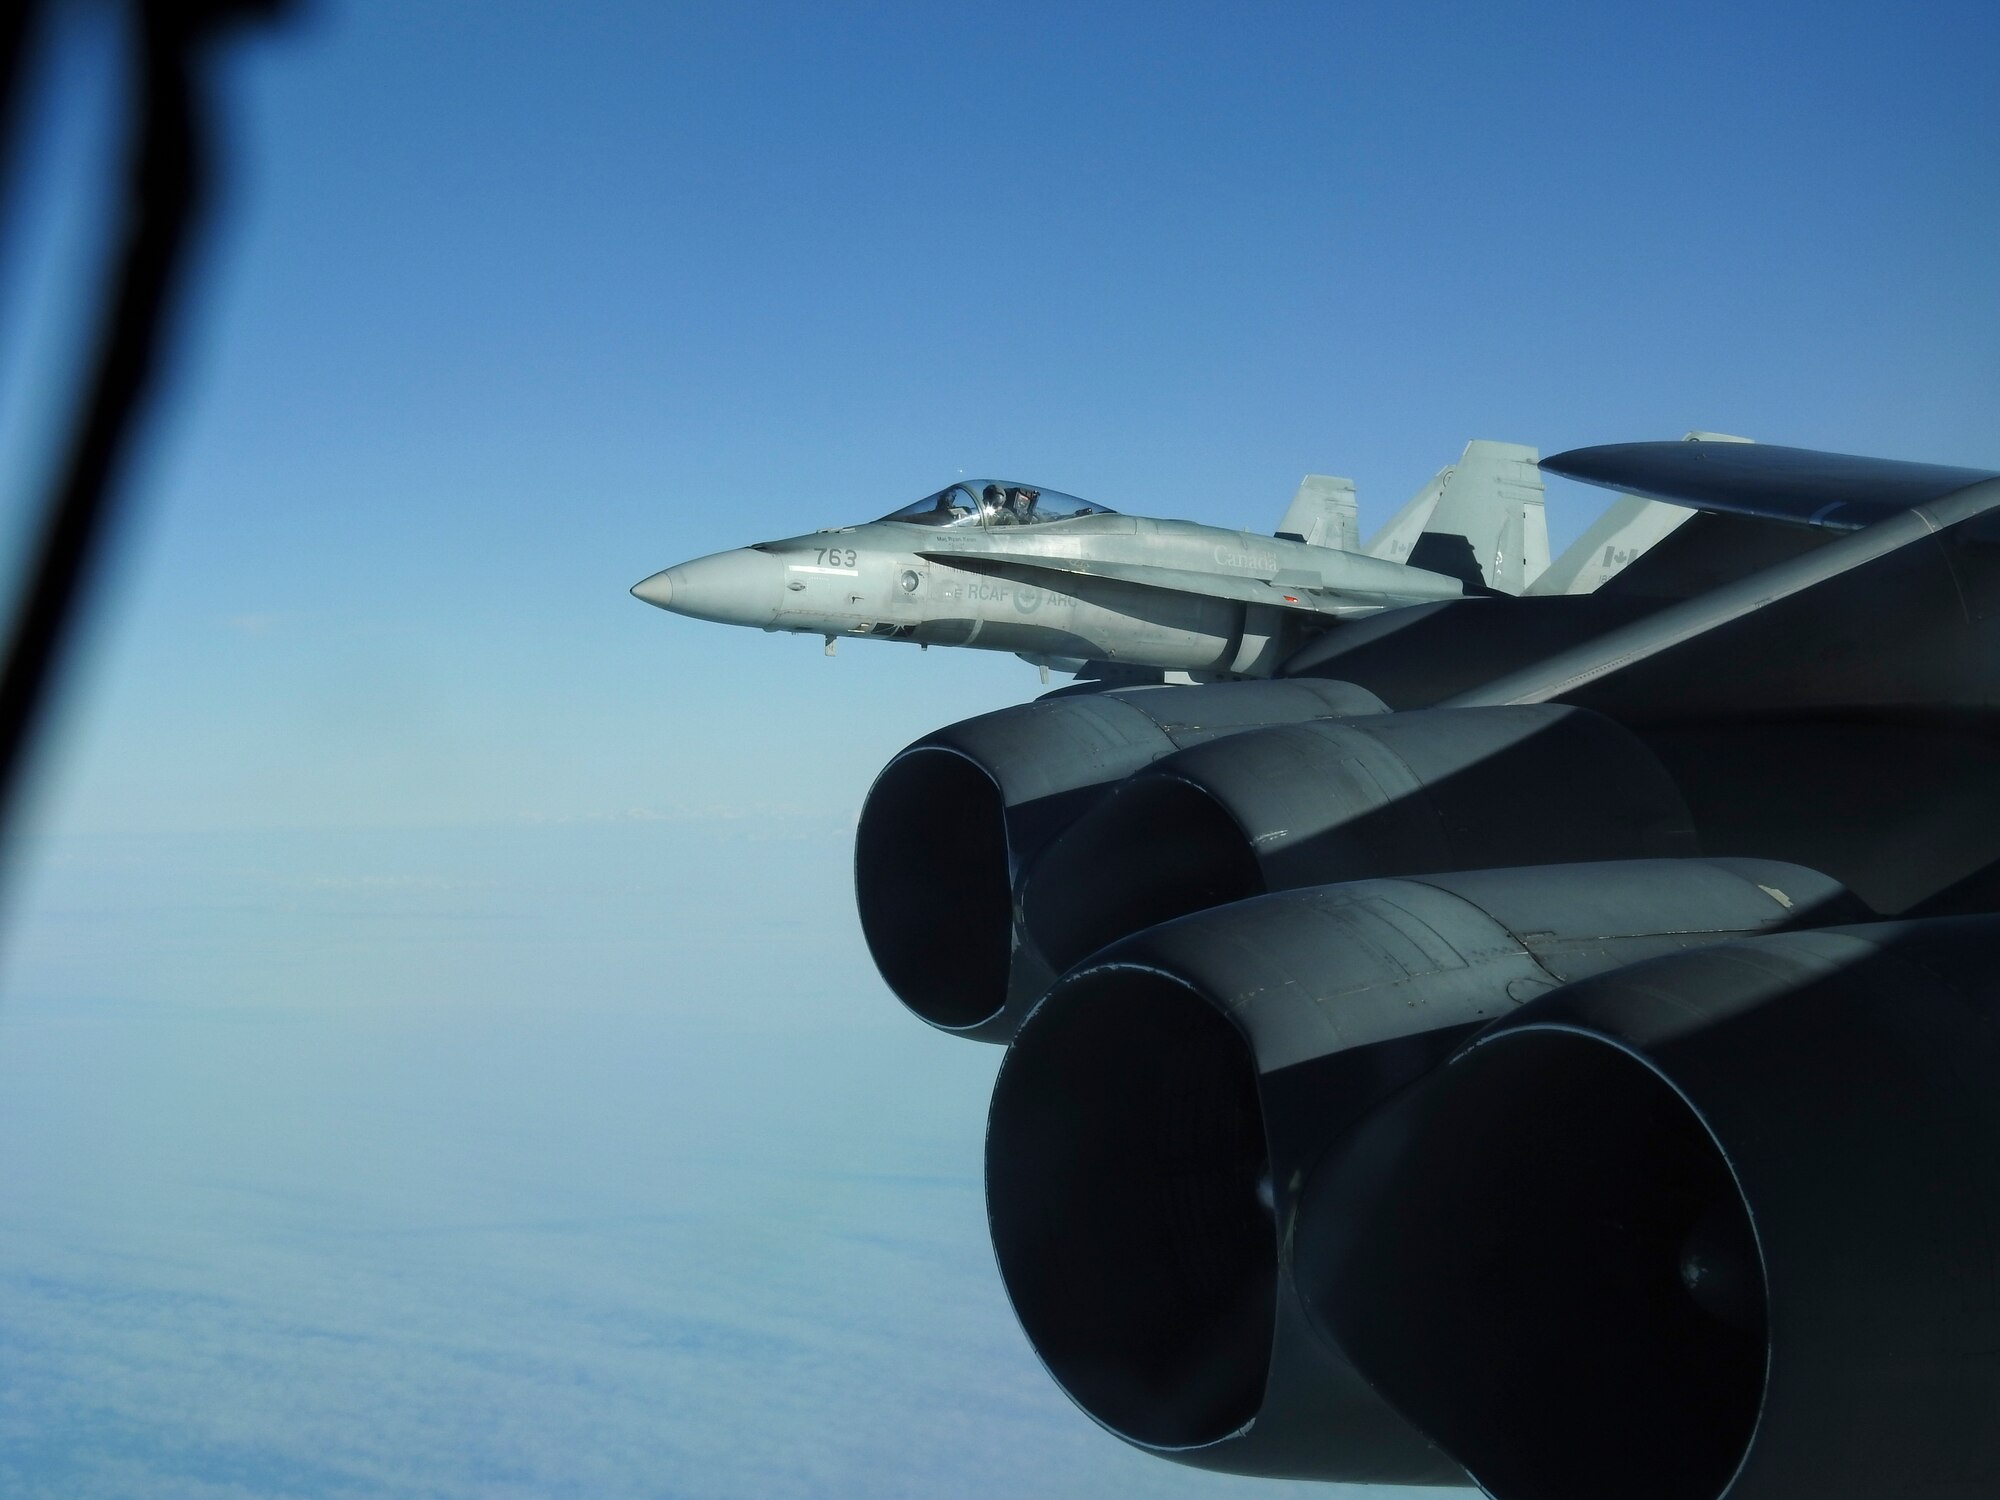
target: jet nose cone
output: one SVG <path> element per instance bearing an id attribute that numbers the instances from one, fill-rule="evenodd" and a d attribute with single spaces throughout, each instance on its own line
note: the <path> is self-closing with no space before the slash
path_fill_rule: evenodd
<path id="1" fill-rule="evenodd" d="M 636 598 L 660 608 L 671 610 L 674 590 L 671 575 L 674 570 L 668 569 L 654 574 L 633 586 L 630 591 Z"/>
<path id="2" fill-rule="evenodd" d="M 677 614 L 722 623 L 763 627 L 775 624 L 784 595 L 784 568 L 780 558 L 750 547 L 698 558 L 654 574 L 631 589 L 636 597 Z"/>

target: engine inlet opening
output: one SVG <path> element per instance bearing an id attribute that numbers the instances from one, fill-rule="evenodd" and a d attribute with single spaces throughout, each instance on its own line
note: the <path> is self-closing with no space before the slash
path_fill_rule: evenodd
<path id="1" fill-rule="evenodd" d="M 857 827 L 855 858 L 856 895 L 861 925 L 871 955 L 892 992 L 922 1019 L 947 1030 L 969 1027 L 994 1016 L 1004 1005 L 1012 944 L 1011 880 L 1004 799 L 994 780 L 972 760 L 947 750 L 926 747 L 907 752 L 891 763 L 871 788 Z"/>
<path id="2" fill-rule="evenodd" d="M 1205 791 L 1174 776 L 1137 777 L 1071 826 L 1031 870 L 1022 892 L 1022 921 L 1036 946 L 1059 973 L 1114 941 L 1170 919 L 1263 893 L 1262 872 L 1244 834 L 1226 810 Z"/>
<path id="3" fill-rule="evenodd" d="M 1761 1405 L 1767 1353 L 1764 1276 L 1748 1211 L 1725 1158 L 1693 1108 L 1643 1061 L 1588 1033 L 1534 1028 L 1500 1034 L 1434 1075 L 1308 1190 L 1296 1233 L 1299 1263 L 1312 1263 L 1310 1299 L 1357 1364 L 1410 1419 L 1435 1437 L 1497 1500 L 1712 1500 L 1727 1488 L 1750 1442 Z"/>
<path id="4" fill-rule="evenodd" d="M 1095 1418 L 1134 1442 L 1171 1450 L 1213 1443 L 1245 1427 L 1262 1405 L 1273 1341 L 1277 1248 L 1266 1181 L 1266 1148 L 1254 1067 L 1247 1045 L 1232 1023 L 1194 993 L 1155 973 L 1108 968 L 1081 975 L 1054 991 L 1024 1027 L 997 1079 L 987 1138 L 987 1205 L 996 1255 L 1016 1313 L 1051 1375 Z"/>

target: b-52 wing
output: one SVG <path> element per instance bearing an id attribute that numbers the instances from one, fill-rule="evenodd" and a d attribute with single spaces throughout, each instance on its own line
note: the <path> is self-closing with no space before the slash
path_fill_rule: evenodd
<path id="1" fill-rule="evenodd" d="M 1578 481 L 1714 513 L 1744 516 L 1850 532 L 1925 505 L 2000 475 L 1989 471 L 1748 443 L 1651 442 L 1594 446 L 1543 459 L 1541 468 Z"/>

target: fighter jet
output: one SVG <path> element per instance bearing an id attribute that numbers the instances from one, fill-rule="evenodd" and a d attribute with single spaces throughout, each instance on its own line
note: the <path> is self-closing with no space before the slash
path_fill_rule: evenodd
<path id="1" fill-rule="evenodd" d="M 1364 550 L 1357 544 L 1355 488 L 1345 479 L 1308 475 L 1274 536 L 1127 514 L 1030 483 L 960 480 L 876 520 L 709 555 L 656 573 L 631 589 L 646 603 L 701 620 L 824 636 L 829 655 L 843 636 L 1014 652 L 1034 663 L 1104 679 L 1197 681 L 1268 677 L 1307 640 L 1338 623 L 1405 606 L 1480 595 L 1523 593 L 1550 566 L 1536 449 L 1474 440 L 1457 463 L 1440 471 Z"/>

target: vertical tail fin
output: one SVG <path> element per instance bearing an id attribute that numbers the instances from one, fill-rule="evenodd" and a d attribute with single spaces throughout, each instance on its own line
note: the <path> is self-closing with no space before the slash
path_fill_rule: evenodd
<path id="1" fill-rule="evenodd" d="M 1531 459 L 1535 475 L 1535 492 L 1532 498 L 1523 502 L 1522 588 L 1516 592 L 1527 592 L 1552 564 L 1542 484 L 1537 459 Z"/>
<path id="2" fill-rule="evenodd" d="M 1535 595 L 1592 593 L 1696 514 L 1692 509 L 1630 496 L 1619 496 L 1528 590 Z"/>
<path id="3" fill-rule="evenodd" d="M 1474 439 L 1456 464 L 1445 469 L 1409 502 L 1369 544 L 1369 553 L 1460 579 L 1469 591 L 1519 594 L 1548 567 L 1549 551 L 1537 449 L 1522 445 Z"/>
<path id="4" fill-rule="evenodd" d="M 1358 551 L 1358 509 L 1354 483 L 1350 478 L 1308 474 L 1302 480 L 1275 534 L 1279 537 L 1346 551 Z"/>
<path id="5" fill-rule="evenodd" d="M 1364 550 L 1370 555 L 1395 562 L 1406 563 L 1437 506 L 1453 468 L 1449 465 L 1436 474 L 1371 538 Z"/>

